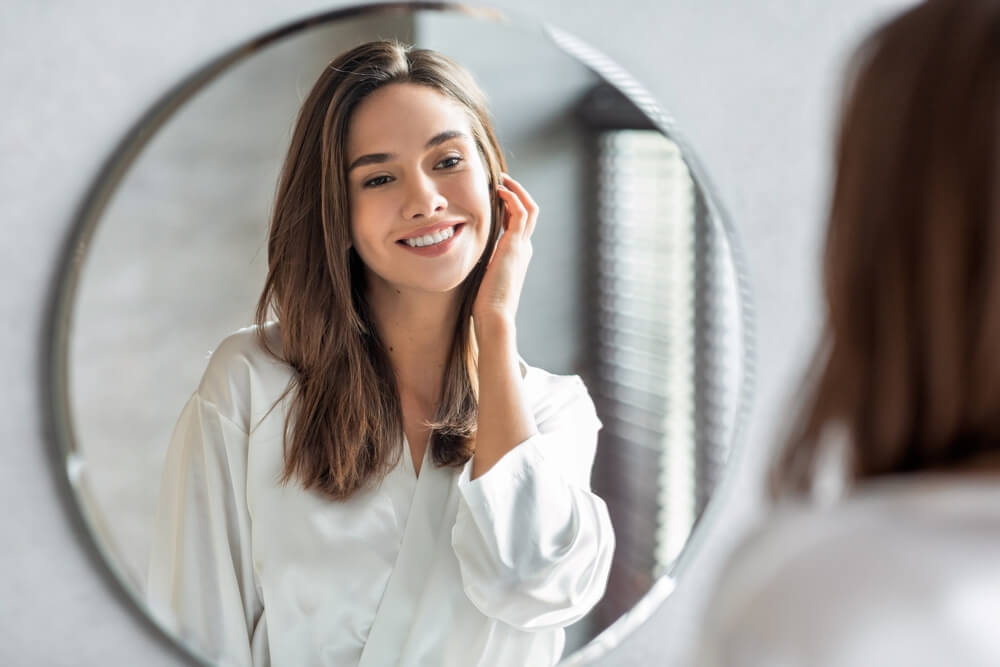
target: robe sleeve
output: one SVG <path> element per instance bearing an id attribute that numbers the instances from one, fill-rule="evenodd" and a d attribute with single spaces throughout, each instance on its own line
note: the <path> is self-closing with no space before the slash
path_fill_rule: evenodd
<path id="1" fill-rule="evenodd" d="M 460 500 L 451 542 L 460 567 L 464 591 L 472 603 L 486 615 L 528 632 L 563 627 L 581 619 L 604 595 L 616 541 L 605 502 L 589 490 L 600 422 L 583 382 L 576 376 L 561 379 L 569 383 L 555 403 L 535 415 L 538 433 L 515 447 L 482 476 L 470 481 L 471 461 L 459 477 Z"/>
<path id="2" fill-rule="evenodd" d="M 183 409 L 170 442 L 162 482 L 147 580 L 146 598 L 153 614 L 165 627 L 217 665 L 244 665 L 260 664 L 265 633 L 263 629 L 263 607 L 252 564 L 250 544 L 250 522 L 246 499 L 247 433 L 196 392 Z"/>

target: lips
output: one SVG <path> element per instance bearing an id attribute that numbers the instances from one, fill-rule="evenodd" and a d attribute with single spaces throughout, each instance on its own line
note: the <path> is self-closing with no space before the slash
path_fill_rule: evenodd
<path id="1" fill-rule="evenodd" d="M 446 229 L 464 224 L 463 220 L 453 220 L 423 227 L 412 231 L 405 236 L 397 240 L 398 243 L 404 243 L 408 240 L 418 238 L 425 236 L 432 236 Z"/>
<path id="2" fill-rule="evenodd" d="M 426 235 L 417 237 L 411 236 L 406 241 L 401 240 L 396 243 L 408 253 L 428 258 L 438 257 L 447 253 L 461 235 L 465 226 L 464 222 L 453 226 L 445 225 L 442 232 L 441 226 L 437 224 L 438 231 L 433 235 Z"/>

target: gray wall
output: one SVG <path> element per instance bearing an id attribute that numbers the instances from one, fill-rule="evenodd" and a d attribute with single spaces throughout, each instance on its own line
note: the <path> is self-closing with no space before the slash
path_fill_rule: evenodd
<path id="1" fill-rule="evenodd" d="M 24 0 L 6 4 L 0 27 L 0 87 L 5 101 L 0 133 L 0 217 L 5 225 L 0 250 L 0 309 L 4 314 L 0 402 L 7 412 L 0 426 L 0 500 L 2 504 L 0 569 L 0 663 L 6 665 L 177 664 L 177 658 L 162 649 L 144 623 L 135 620 L 116 599 L 96 564 L 82 551 L 52 465 L 39 382 L 45 302 L 69 224 L 93 176 L 123 132 L 160 92 L 221 49 L 275 24 L 329 7 L 329 3 L 309 0 L 250 0 L 246 2 L 36 3 Z M 723 554 L 760 508 L 758 480 L 768 445 L 784 427 L 789 403 L 817 327 L 819 310 L 816 262 L 828 173 L 831 120 L 843 57 L 862 31 L 888 11 L 909 4 L 909 0 L 847 0 L 804 3 L 783 0 L 749 3 L 720 0 L 618 3 L 582 0 L 569 12 L 555 1 L 504 0 L 499 6 L 532 14 L 579 35 L 612 57 L 647 85 L 674 117 L 707 169 L 743 240 L 757 312 L 757 388 L 751 427 L 725 499 L 699 537 L 700 552 L 675 593 L 644 627 L 600 665 L 683 664 L 705 595 Z"/>

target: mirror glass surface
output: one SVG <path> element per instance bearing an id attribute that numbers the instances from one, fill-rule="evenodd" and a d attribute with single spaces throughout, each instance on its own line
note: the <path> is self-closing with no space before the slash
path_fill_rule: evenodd
<path id="1" fill-rule="evenodd" d="M 559 374 L 578 374 L 585 380 L 603 424 L 592 481 L 593 490 L 608 503 L 618 542 L 606 596 L 586 618 L 567 629 L 566 659 L 622 618 L 660 581 L 667 581 L 718 483 L 738 431 L 748 386 L 747 314 L 730 232 L 678 137 L 604 77 L 559 46 L 546 30 L 462 11 L 368 11 L 306 26 L 260 47 L 251 48 L 184 100 L 147 139 L 133 133 L 98 187 L 109 195 L 88 208 L 74 267 L 65 277 L 62 366 L 67 466 L 82 511 L 108 564 L 140 600 L 167 443 L 180 410 L 198 383 L 211 349 L 230 333 L 250 324 L 266 270 L 266 230 L 278 173 L 298 108 L 322 68 L 338 53 L 370 39 L 389 37 L 441 51 L 469 69 L 487 94 L 511 175 L 524 184 L 541 207 L 531 264 L 518 313 L 518 352 L 529 363 Z"/>

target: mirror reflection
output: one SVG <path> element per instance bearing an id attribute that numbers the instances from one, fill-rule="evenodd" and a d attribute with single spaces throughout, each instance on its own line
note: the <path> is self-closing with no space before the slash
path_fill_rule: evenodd
<path id="1" fill-rule="evenodd" d="M 118 183 L 87 246 L 71 308 L 67 374 L 77 491 L 112 565 L 166 629 L 213 661 L 226 656 L 238 664 L 383 664 L 405 657 L 435 664 L 555 664 L 623 617 L 674 566 L 715 487 L 733 440 L 745 374 L 741 301 L 728 236 L 682 150 L 616 88 L 539 33 L 450 11 L 374 12 L 299 31 L 236 63 L 189 100 L 155 133 Z M 362 80 L 373 69 L 392 83 Z"/>

